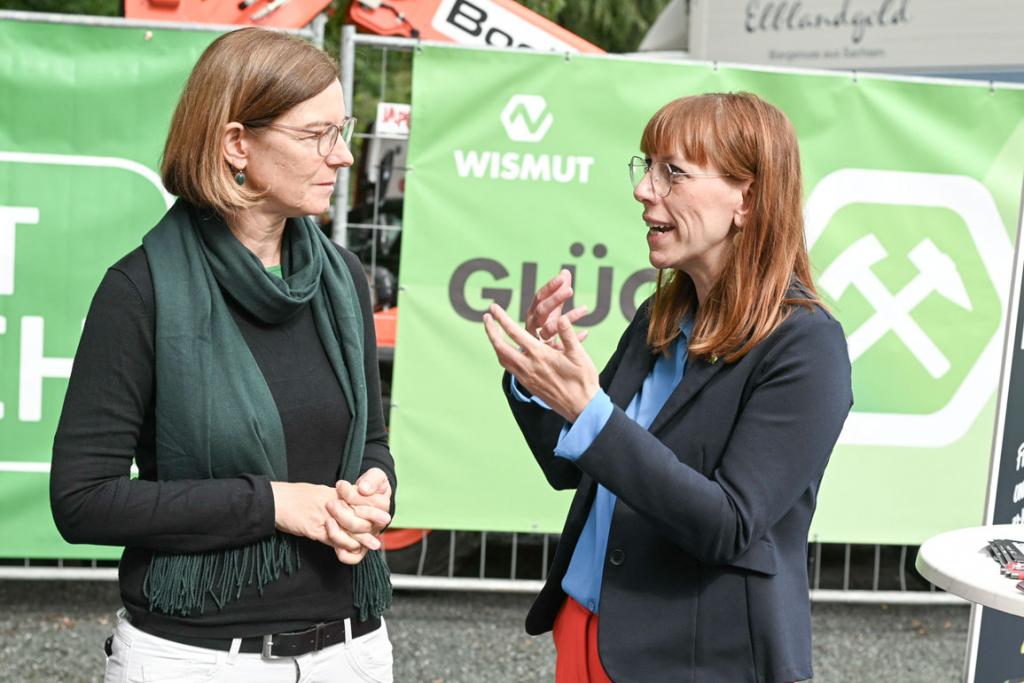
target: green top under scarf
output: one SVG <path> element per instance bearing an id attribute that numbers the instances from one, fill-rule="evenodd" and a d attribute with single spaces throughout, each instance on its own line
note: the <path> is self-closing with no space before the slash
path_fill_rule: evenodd
<path id="1" fill-rule="evenodd" d="M 161 480 L 225 478 L 260 473 L 275 481 L 288 481 L 285 441 L 279 414 L 264 377 L 228 310 L 222 289 L 250 314 L 267 325 L 285 321 L 306 305 L 311 305 L 316 328 L 353 417 L 346 443 L 338 448 L 338 478 L 354 482 L 360 473 L 366 432 L 368 407 L 363 344 L 363 322 L 353 278 L 337 250 L 309 218 L 288 219 L 282 241 L 282 278 L 267 273 L 258 258 L 240 243 L 220 217 L 179 200 L 142 240 L 153 279 L 156 310 L 156 452 L 158 476 Z M 243 588 L 256 582 L 261 594 L 264 586 L 298 569 L 298 556 L 294 536 L 278 533 L 250 545 L 197 554 L 154 554 L 142 587 L 152 610 L 185 615 L 204 613 L 208 597 L 219 607 L 240 596 Z M 361 620 L 380 615 L 391 603 L 390 575 L 378 551 L 369 551 L 353 572 L 353 596 Z"/>

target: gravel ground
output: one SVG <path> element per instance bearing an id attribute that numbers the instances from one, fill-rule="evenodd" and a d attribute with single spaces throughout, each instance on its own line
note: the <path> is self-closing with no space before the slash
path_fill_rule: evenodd
<path id="1" fill-rule="evenodd" d="M 522 630 L 523 619 L 531 598 L 525 595 L 431 592 L 404 592 L 397 594 L 388 619 L 396 656 L 396 681 L 431 683 L 524 683 L 553 680 L 553 648 L 549 637 L 530 638 Z M 968 616 L 967 607 L 923 607 L 871 605 L 817 605 L 813 608 L 815 681 L 823 683 L 867 682 L 954 683 L 960 680 L 965 650 Z M 0 681 L 15 683 L 100 681 L 103 663 L 102 642 L 111 631 L 113 612 L 118 606 L 116 587 L 113 583 L 0 581 Z"/>

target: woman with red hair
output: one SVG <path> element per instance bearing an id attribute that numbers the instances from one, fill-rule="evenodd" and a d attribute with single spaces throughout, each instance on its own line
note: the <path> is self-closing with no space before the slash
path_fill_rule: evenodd
<path id="1" fill-rule="evenodd" d="M 515 419 L 551 486 L 576 491 L 546 583 L 526 619 L 529 633 L 555 632 L 557 681 L 727 682 L 788 683 L 811 678 L 811 628 L 806 565 L 808 532 L 823 472 L 852 404 L 850 365 L 842 327 L 824 308 L 814 289 L 803 234 L 799 151 L 793 127 L 781 111 L 751 93 L 687 96 L 664 105 L 647 124 L 639 146 L 644 154 L 629 163 L 635 198 L 642 206 L 650 262 L 658 271 L 656 293 L 640 307 L 603 371 L 598 372 L 572 327 L 585 310 L 562 311 L 573 290 L 565 270 L 537 291 L 522 329 L 496 304 L 484 318 L 488 336 L 506 373 L 503 383 Z"/>

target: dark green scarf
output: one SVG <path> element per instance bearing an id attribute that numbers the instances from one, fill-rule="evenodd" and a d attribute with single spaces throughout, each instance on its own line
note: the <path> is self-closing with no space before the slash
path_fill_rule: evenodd
<path id="1" fill-rule="evenodd" d="M 352 276 L 338 251 L 309 219 L 288 219 L 282 243 L 283 280 L 266 273 L 260 261 L 234 237 L 222 219 L 179 200 L 142 241 L 153 278 L 156 307 L 156 455 L 160 480 L 227 478 L 247 474 L 262 474 L 274 481 L 288 481 L 284 434 L 276 404 L 260 370 L 225 303 L 221 288 L 257 319 L 270 325 L 286 320 L 307 304 L 311 305 L 317 330 L 353 417 L 346 442 L 339 455 L 338 478 L 354 482 L 360 473 L 367 425 L 368 404 L 363 355 L 363 321 Z M 186 615 L 204 612 L 208 597 L 219 607 L 239 597 L 244 587 L 256 582 L 261 594 L 264 586 L 299 568 L 295 537 L 279 533 L 248 546 L 196 554 L 154 554 L 145 579 L 144 592 L 152 610 Z M 362 620 L 381 614 L 391 603 L 389 572 L 378 552 L 370 551 L 354 571 L 353 596 Z"/>

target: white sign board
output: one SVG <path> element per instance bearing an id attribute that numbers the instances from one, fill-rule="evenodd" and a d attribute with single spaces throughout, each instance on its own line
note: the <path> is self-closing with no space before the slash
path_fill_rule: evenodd
<path id="1" fill-rule="evenodd" d="M 793 0 L 691 0 L 690 55 L 697 59 L 764 65 L 795 67 L 932 71 L 997 70 L 1024 64 L 1024 49 L 1021 45 L 1020 29 L 1024 24 L 1024 2 L 1015 0 Z"/>
<path id="2" fill-rule="evenodd" d="M 411 105 L 398 103 L 378 102 L 375 126 L 375 134 L 385 136 L 408 137 L 410 128 L 410 119 Z"/>
<path id="3" fill-rule="evenodd" d="M 529 47 L 540 50 L 551 50 L 561 52 L 579 52 L 578 48 L 558 38 L 520 13 L 516 13 L 491 0 L 441 0 L 432 22 L 432 28 L 457 43 L 485 47 Z"/>

